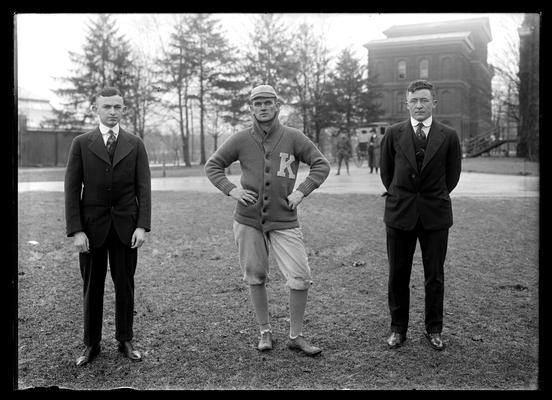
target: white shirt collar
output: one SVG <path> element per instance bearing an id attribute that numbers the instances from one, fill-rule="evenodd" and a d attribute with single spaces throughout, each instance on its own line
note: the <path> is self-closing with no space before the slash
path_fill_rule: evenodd
<path id="1" fill-rule="evenodd" d="M 430 128 L 430 127 L 432 123 L 432 116 L 429 116 L 426 120 L 422 121 L 418 121 L 411 117 L 410 116 L 411 124 L 415 130 L 416 129 L 419 122 L 422 122 L 424 125 L 422 129 Z"/>
<path id="2" fill-rule="evenodd" d="M 111 128 L 107 126 L 100 122 L 99 123 L 99 128 L 102 135 L 107 135 L 110 129 L 111 130 L 114 132 L 116 138 L 118 136 L 119 130 L 119 124 L 117 124 L 113 127 Z"/>

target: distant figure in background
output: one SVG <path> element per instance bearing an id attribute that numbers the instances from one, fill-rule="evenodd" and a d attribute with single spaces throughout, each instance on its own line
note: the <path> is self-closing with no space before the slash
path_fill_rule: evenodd
<path id="1" fill-rule="evenodd" d="M 389 263 L 388 304 L 391 317 L 391 334 L 387 340 L 388 348 L 400 347 L 405 340 L 409 322 L 410 290 L 410 278 L 416 242 L 420 242 L 424 272 L 425 302 L 425 322 L 426 338 L 433 349 L 442 350 L 444 346 L 441 336 L 443 326 L 444 272 L 449 230 L 453 223 L 453 216 L 450 195 L 460 179 L 462 153 L 458 135 L 455 130 L 434 120 L 432 114 L 437 102 L 433 85 L 423 79 L 409 83 L 406 94 L 406 102 L 411 119 L 393 125 L 387 129 L 381 144 L 381 179 L 386 189 L 384 217 L 387 233 L 387 250 Z"/>
<path id="2" fill-rule="evenodd" d="M 377 131 L 374 140 L 374 166 L 376 174 L 378 173 L 378 169 L 380 168 L 381 160 L 381 143 L 383 139 L 383 134 L 381 133 L 377 133 Z"/>
<path id="3" fill-rule="evenodd" d="M 349 160 L 352 155 L 352 147 L 351 142 L 347 133 L 343 132 L 338 137 L 337 145 L 336 150 L 337 148 L 337 157 L 338 169 L 336 175 L 340 175 L 340 172 L 342 161 L 345 163 L 346 171 L 349 176 Z"/>
<path id="4" fill-rule="evenodd" d="M 83 281 L 84 323 L 84 340 L 85 350 L 76 362 L 77 366 L 82 366 L 92 361 L 99 353 L 102 334 L 104 290 L 108 261 L 115 291 L 115 335 L 120 351 L 131 360 L 140 362 L 142 355 L 133 348 L 134 282 L 138 251 L 146 239 L 146 232 L 150 232 L 151 210 L 151 191 L 149 163 L 144 144 L 140 138 L 123 130 L 118 124 L 126 109 L 121 93 L 115 88 L 105 88 L 97 96 L 92 108 L 99 117 L 97 128 L 74 138 L 69 151 L 64 183 L 65 199 L 66 229 L 67 236 L 74 237 L 74 244 L 79 253 L 80 270 Z"/>
<path id="5" fill-rule="evenodd" d="M 323 351 L 319 347 L 312 345 L 303 335 L 303 322 L 308 293 L 313 281 L 304 242 L 297 215 L 297 208 L 304 198 L 324 182 L 330 171 L 330 164 L 314 144 L 301 131 L 281 124 L 278 118 L 281 104 L 273 87 L 269 85 L 260 85 L 251 90 L 249 106 L 252 116 L 252 126 L 238 132 L 225 141 L 208 160 L 205 166 L 206 176 L 220 191 L 236 200 L 233 229 L 244 280 L 249 286 L 250 297 L 259 326 L 260 338 L 257 349 L 261 351 L 271 350 L 273 346 L 266 285 L 269 275 L 269 251 L 271 251 L 285 279 L 289 292 L 290 322 L 288 348 L 300 350 L 311 357 Z M 234 161 L 239 161 L 242 173 L 239 187 L 229 181 L 224 171 Z M 310 166 L 309 173 L 301 183 L 294 189 L 300 161 Z"/>
<path id="6" fill-rule="evenodd" d="M 372 174 L 375 167 L 376 172 L 378 172 L 379 165 L 379 161 L 380 141 L 378 141 L 378 134 L 377 136 L 376 131 L 373 127 L 370 131 L 370 138 L 368 144 L 368 162 L 370 170 Z"/>
<path id="7" fill-rule="evenodd" d="M 362 157 L 366 158 L 368 154 L 368 147 L 371 135 L 366 129 L 361 129 L 357 134 L 358 139 L 358 143 L 357 156 L 358 156 L 360 160 Z"/>

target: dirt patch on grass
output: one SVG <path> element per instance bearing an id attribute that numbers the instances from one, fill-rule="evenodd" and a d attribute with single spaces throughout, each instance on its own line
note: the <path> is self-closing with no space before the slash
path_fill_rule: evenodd
<path id="1" fill-rule="evenodd" d="M 114 336 L 114 295 L 109 273 L 106 282 L 102 352 L 92 364 L 77 369 L 73 362 L 82 349 L 82 283 L 71 239 L 64 237 L 63 194 L 30 192 L 19 194 L 19 388 L 58 386 L 73 389 L 108 389 L 127 387 L 138 389 L 536 389 L 538 366 L 538 199 L 454 199 L 455 223 L 450 233 L 445 278 L 444 352 L 434 352 L 423 340 L 423 275 L 419 250 L 415 255 L 412 279 L 409 340 L 403 348 L 389 352 L 384 341 L 390 327 L 387 306 L 387 259 L 385 249 L 385 231 L 382 220 L 383 199 L 377 196 L 312 194 L 301 204 L 299 212 L 315 282 L 309 296 L 304 333 L 324 350 L 319 357 L 307 358 L 284 347 L 289 327 L 287 294 L 281 275 L 273 263 L 269 286 L 270 312 L 275 338 L 275 350 L 262 354 L 257 351 L 257 328 L 245 285 L 241 279 L 231 228 L 233 200 L 217 193 L 153 192 L 152 231 L 140 252 L 136 278 L 135 344 L 144 354 L 144 362 L 132 363 L 117 352 Z"/>

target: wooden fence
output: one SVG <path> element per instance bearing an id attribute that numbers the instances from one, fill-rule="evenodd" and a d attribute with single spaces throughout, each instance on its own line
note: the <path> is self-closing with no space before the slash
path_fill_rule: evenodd
<path id="1" fill-rule="evenodd" d="M 66 165 L 67 158 L 71 143 L 74 137 L 82 133 L 84 131 L 44 129 L 28 129 L 24 126 L 19 128 L 18 137 L 18 166 L 23 167 L 57 167 Z"/>

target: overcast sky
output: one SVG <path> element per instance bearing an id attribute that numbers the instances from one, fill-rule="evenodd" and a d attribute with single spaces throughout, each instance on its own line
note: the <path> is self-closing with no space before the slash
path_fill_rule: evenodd
<path id="1" fill-rule="evenodd" d="M 16 37 L 17 84 L 37 96 L 49 99 L 55 106 L 58 102 L 52 91 L 58 84 L 54 78 L 68 76 L 71 65 L 68 55 L 69 50 L 81 53 L 87 31 L 87 22 L 96 14 L 18 14 L 15 21 Z M 493 40 L 489 44 L 489 61 L 500 54 L 506 36 L 517 36 L 517 29 L 523 18 L 523 14 L 486 13 L 450 14 L 427 13 L 413 14 L 374 13 L 370 14 L 358 13 L 322 13 L 300 14 L 284 14 L 289 25 L 307 22 L 313 25 L 316 33 L 324 33 L 330 48 L 334 54 L 346 47 L 351 47 L 359 57 L 366 57 L 367 51 L 363 46 L 367 41 L 385 38 L 382 32 L 394 25 L 484 17 L 489 17 Z M 154 20 L 170 21 L 172 14 L 114 14 L 120 33 L 124 34 L 133 45 L 144 49 L 156 47 L 155 40 L 159 41 L 159 35 L 152 35 L 150 27 L 154 26 Z M 220 20 L 230 42 L 235 44 L 246 43 L 255 14 L 226 14 L 214 14 Z M 160 24 L 170 28 L 171 24 Z"/>

